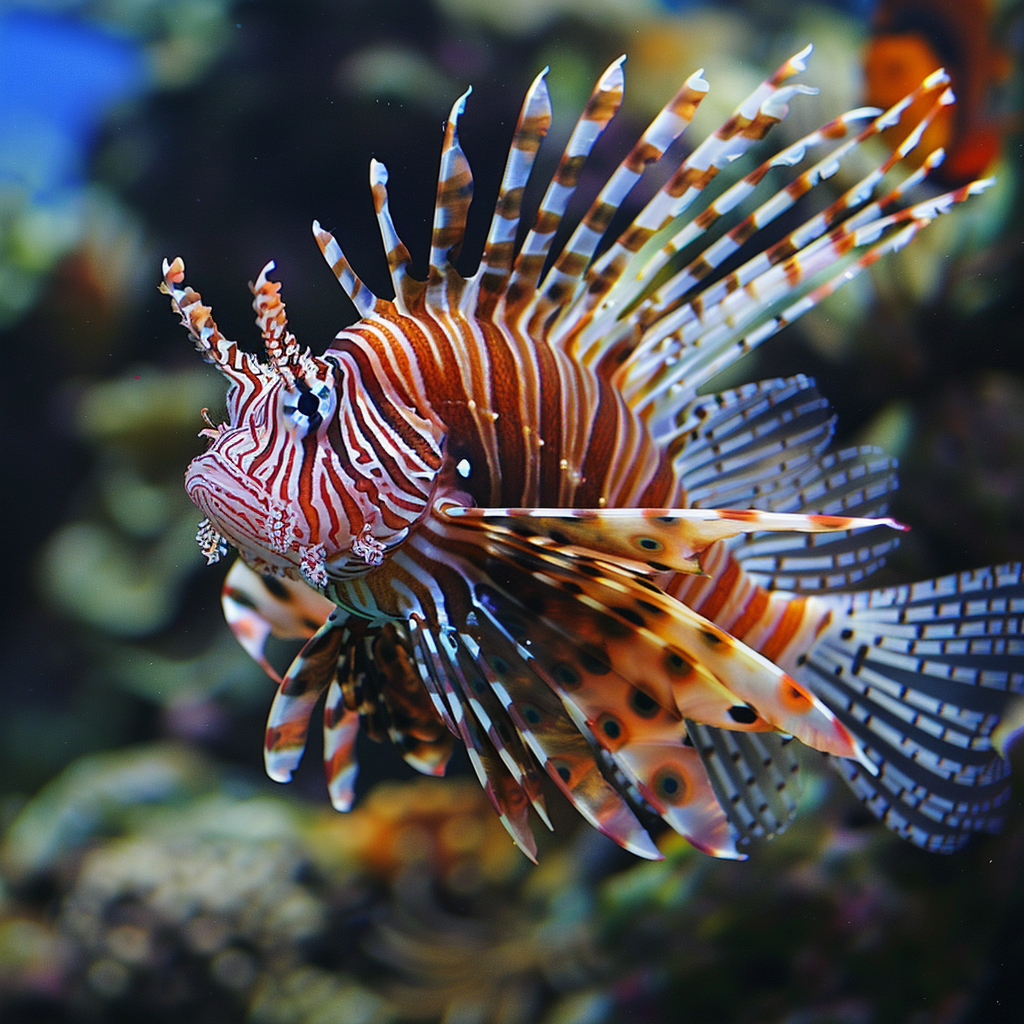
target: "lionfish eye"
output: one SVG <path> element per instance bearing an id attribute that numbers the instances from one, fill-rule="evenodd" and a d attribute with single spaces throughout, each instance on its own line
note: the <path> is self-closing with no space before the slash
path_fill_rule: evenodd
<path id="1" fill-rule="evenodd" d="M 311 393 L 303 393 L 298 400 L 297 407 L 298 411 L 308 418 L 319 412 L 319 400 Z"/>

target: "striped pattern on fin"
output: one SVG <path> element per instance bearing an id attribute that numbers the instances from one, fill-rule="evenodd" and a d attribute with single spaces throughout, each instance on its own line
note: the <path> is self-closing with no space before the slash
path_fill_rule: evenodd
<path id="1" fill-rule="evenodd" d="M 280 684 L 282 678 L 266 659 L 264 652 L 267 639 L 272 635 L 280 639 L 308 639 L 321 627 L 336 606 L 303 582 L 282 577 L 262 576 L 237 559 L 227 574 L 222 589 L 221 600 L 226 622 L 239 643 L 276 683 Z"/>
<path id="2" fill-rule="evenodd" d="M 480 545 L 487 554 L 482 565 L 491 582 L 474 587 L 478 606 L 532 639 L 530 647 L 535 660 L 558 648 L 559 639 L 589 652 L 589 656 L 648 692 L 655 701 L 673 712 L 723 727 L 759 731 L 772 727 L 795 735 L 809 745 L 845 756 L 861 756 L 855 742 L 830 711 L 781 669 L 645 579 L 614 565 L 578 554 L 565 555 L 496 530 L 481 537 L 466 530 L 465 541 Z"/>
<path id="3" fill-rule="evenodd" d="M 668 445 L 677 478 L 685 489 L 688 504 L 697 507 L 757 507 L 775 511 L 783 510 L 770 503 L 770 495 L 788 475 L 810 466 L 827 447 L 833 435 L 835 418 L 827 401 L 819 393 L 812 379 L 799 375 L 792 378 L 765 381 L 715 395 L 701 396 L 675 414 L 672 425 L 659 439 Z M 801 508 L 786 511 L 808 511 Z"/>
<path id="4" fill-rule="evenodd" d="M 963 846 L 973 832 L 998 830 L 1010 791 L 1009 766 L 992 744 L 992 736 L 1012 695 L 1024 693 L 1022 621 L 1024 617 L 1024 576 L 1020 563 L 967 572 L 917 584 L 825 598 L 837 611 L 830 626 L 808 654 L 799 677 L 828 704 L 862 744 L 878 773 L 870 777 L 857 765 L 839 761 L 833 763 L 870 810 L 894 831 L 927 849 L 948 852 Z"/>
<path id="5" fill-rule="evenodd" d="M 476 304 L 473 314 L 480 319 L 492 319 L 499 298 L 503 295 L 511 272 L 516 234 L 520 223 L 523 194 L 541 143 L 550 128 L 552 116 L 550 97 L 545 78 L 549 69 L 545 68 L 533 81 L 524 100 L 510 148 L 479 269 L 471 284 L 476 290 Z M 472 292 L 467 289 L 466 299 Z"/>
<path id="6" fill-rule="evenodd" d="M 738 857 L 726 819 L 697 756 L 689 748 L 681 715 L 667 709 L 652 694 L 651 674 L 658 670 L 650 664 L 636 685 L 609 665 L 617 664 L 605 645 L 584 631 L 561 631 L 546 620 L 530 616 L 536 611 L 535 596 L 521 584 L 514 589 L 523 602 L 487 584 L 476 587 L 476 614 L 472 629 L 486 655 L 478 659 L 482 670 L 521 730 L 540 756 L 543 751 L 562 779 L 575 786 L 573 763 L 560 760 L 550 738 L 553 733 L 562 742 L 575 731 L 575 745 L 591 760 L 575 762 L 595 774 L 605 764 L 604 780 L 624 798 L 647 806 L 698 849 L 717 857 Z M 576 788 L 567 794 L 590 821 L 596 817 L 605 822 L 603 830 L 630 849 L 618 832 L 624 822 L 632 828 L 634 819 L 606 797 L 606 807 L 617 808 L 615 829 L 600 810 L 589 812 Z M 603 785 L 593 773 L 589 788 Z M 562 710 L 550 697 L 557 694 Z"/>
<path id="7" fill-rule="evenodd" d="M 438 714 L 424 686 L 413 656 L 406 646 L 407 640 L 395 624 L 388 622 L 373 638 L 371 648 L 375 687 L 387 712 L 387 727 L 390 738 L 408 764 L 423 774 L 439 776 L 444 774 L 454 746 L 454 737 Z"/>
<path id="8" fill-rule="evenodd" d="M 485 530 L 498 529 L 510 534 L 559 547 L 584 549 L 587 554 L 625 559 L 654 574 L 671 570 L 688 573 L 701 573 L 699 556 L 717 541 L 763 531 L 819 534 L 876 526 L 906 529 L 892 519 L 872 519 L 844 516 L 784 513 L 746 509 L 652 508 L 635 509 L 487 508 L 448 506 L 441 513 L 460 524 Z"/>
<path id="9" fill-rule="evenodd" d="M 489 653 L 476 655 L 479 666 L 492 685 L 510 701 L 509 679 L 519 679 L 519 692 L 526 692 L 528 702 L 517 705 L 528 726 L 541 724 L 533 704 L 529 700 L 531 673 L 560 697 L 565 712 L 588 743 L 602 748 L 611 767 L 625 777 L 626 790 L 621 789 L 613 776 L 608 781 L 624 795 L 636 795 L 697 848 L 719 858 L 737 856 L 724 816 L 700 766 L 685 747 L 685 733 L 680 716 L 664 709 L 646 691 L 637 688 L 603 664 L 601 654 L 557 635 L 534 633 L 538 642 L 527 649 L 508 635 L 526 609 L 495 598 L 494 592 L 480 595 L 476 628 Z"/>
<path id="10" fill-rule="evenodd" d="M 837 172 L 843 160 L 860 145 L 898 122 L 906 109 L 920 97 L 941 87 L 943 93 L 910 134 L 885 161 L 832 202 L 822 213 L 806 221 L 791 245 L 799 248 L 821 236 L 870 196 L 875 185 L 914 148 L 938 110 L 949 102 L 948 75 L 937 73 L 928 77 L 918 88 L 886 112 L 864 109 L 850 112 L 778 154 L 752 173 L 758 183 L 770 167 L 790 166 L 802 160 L 810 145 L 844 137 L 848 124 L 878 113 L 867 127 L 800 174 L 704 250 L 643 302 L 643 316 L 648 322 L 667 311 L 677 299 L 699 285 L 758 232 L 794 206 L 798 200 Z M 745 188 L 745 178 L 697 217 L 678 231 L 639 272 L 639 276 L 650 281 L 677 255 L 696 239 L 705 227 L 716 221 L 723 205 L 732 210 L 751 188 Z M 885 198 L 855 214 L 850 226 L 862 225 L 895 204 L 905 192 L 905 184 L 890 191 Z M 771 266 L 792 253 L 793 247 L 771 245 L 751 263 L 748 273 Z"/>
<path id="11" fill-rule="evenodd" d="M 333 235 L 321 226 L 318 220 L 312 222 L 312 232 L 323 256 L 340 284 L 355 306 L 361 317 L 367 317 L 379 309 L 387 308 L 385 301 L 377 297 L 361 280 L 351 266 Z"/>
<path id="12" fill-rule="evenodd" d="M 293 662 L 280 685 L 271 707 L 266 728 L 264 751 L 267 774 L 277 782 L 288 782 L 299 763 L 305 748 L 312 711 L 318 700 L 338 673 L 340 656 L 352 640 L 353 629 L 336 610 L 306 644 Z"/>
<path id="13" fill-rule="evenodd" d="M 749 535 L 732 544 L 733 555 L 760 585 L 772 590 L 779 589 L 795 592 L 810 592 L 848 587 L 859 583 L 883 564 L 886 556 L 899 542 L 898 534 L 876 527 L 828 537 L 814 536 Z M 896 461 L 873 446 L 860 446 L 827 454 L 805 469 L 779 476 L 776 489 L 762 499 L 765 506 L 787 511 L 806 510 L 862 516 L 880 516 L 886 511 L 890 495 L 897 489 Z"/>
<path id="14" fill-rule="evenodd" d="M 412 255 L 397 233 L 390 211 L 387 189 L 388 173 L 386 167 L 375 159 L 370 160 L 370 185 L 376 215 L 381 233 L 395 296 L 395 305 L 402 315 L 411 315 L 424 301 L 426 284 L 411 277 L 408 272 Z"/>
<path id="15" fill-rule="evenodd" d="M 814 93 L 813 89 L 801 85 L 783 87 L 783 83 L 806 68 L 805 60 L 813 48 L 808 46 L 788 60 L 740 104 L 722 126 L 698 145 L 616 241 L 586 272 L 587 290 L 562 310 L 553 338 L 565 345 L 575 337 L 580 317 L 595 307 L 621 278 L 629 262 L 625 254 L 638 252 L 645 243 L 687 209 L 721 170 L 740 157 L 788 114 L 788 101 L 797 93 Z M 577 355 L 584 363 L 597 363 L 607 348 L 601 340 L 610 325 L 604 324 L 601 329 L 587 331 L 584 336 L 592 340 L 592 348 L 584 344 L 577 347 Z M 622 308 L 614 303 L 616 320 Z"/>
<path id="16" fill-rule="evenodd" d="M 458 139 L 458 119 L 464 110 L 466 101 L 471 92 L 471 87 L 453 105 L 446 126 L 442 152 L 434 215 L 426 292 L 426 300 L 428 307 L 444 311 L 455 311 L 458 307 L 465 281 L 454 265 L 463 243 L 468 212 L 473 192 L 473 180 L 469 164 Z"/>
<path id="17" fill-rule="evenodd" d="M 794 818 L 801 787 L 798 762 L 792 748 L 793 738 L 769 733 L 756 734 L 725 731 L 688 720 L 686 727 L 721 805 L 741 843 L 757 838 L 770 838 L 784 831 Z"/>
<path id="18" fill-rule="evenodd" d="M 457 735 L 462 739 L 475 772 L 503 825 L 517 844 L 536 863 L 536 843 L 528 817 L 529 796 L 509 772 L 509 767 L 499 755 L 488 734 L 482 730 L 479 723 L 468 711 L 463 696 L 469 690 L 454 654 L 459 640 L 451 629 L 435 633 L 429 629 L 417 627 L 413 635 L 422 660 L 428 664 L 438 690 L 443 693 L 451 720 L 455 723 Z"/>
<path id="19" fill-rule="evenodd" d="M 505 314 L 511 318 L 532 299 L 553 239 L 570 200 L 576 189 L 583 166 L 593 146 L 621 105 L 624 92 L 623 56 L 610 65 L 600 77 L 567 143 L 552 179 L 541 202 L 534 225 L 528 233 L 513 265 L 513 271 L 504 300 Z"/>
<path id="20" fill-rule="evenodd" d="M 456 648 L 457 677 L 462 693 L 462 697 L 515 781 L 522 789 L 549 830 L 553 827 L 549 818 L 543 796 L 541 776 L 537 770 L 534 757 L 508 722 L 506 711 L 492 687 L 495 677 L 476 640 L 466 633 L 462 633 L 452 640 Z"/>
<path id="21" fill-rule="evenodd" d="M 694 394 L 702 384 L 799 317 L 887 253 L 906 246 L 921 228 L 957 204 L 989 188 L 991 180 L 972 184 L 858 226 L 845 221 L 829 233 L 793 252 L 799 228 L 778 244 L 790 247 L 791 256 L 763 271 L 756 270 L 761 261 L 757 256 L 694 299 L 668 314 L 649 328 L 633 356 L 642 355 L 648 346 L 663 344 L 664 358 L 655 373 L 636 378 L 629 375 L 630 359 L 624 365 L 624 377 L 618 382 L 630 406 L 644 418 L 670 398 L 674 403 L 687 394 Z M 771 310 L 785 301 L 790 303 L 774 315 Z M 814 287 L 812 283 L 820 277 L 826 280 Z"/>
<path id="22" fill-rule="evenodd" d="M 544 278 L 541 291 L 531 312 L 529 329 L 535 337 L 543 333 L 543 325 L 555 308 L 564 305 L 573 298 L 588 266 L 616 211 L 650 165 L 659 159 L 673 142 L 680 137 L 690 123 L 709 86 L 699 70 L 689 77 L 674 96 L 662 109 L 609 178 L 585 214 Z M 622 237 L 613 247 L 628 255 L 646 239 L 639 233 Z M 617 252 L 612 255 L 611 263 L 627 258 Z"/>
<path id="23" fill-rule="evenodd" d="M 358 769 L 355 753 L 355 747 L 360 727 L 361 716 L 359 711 L 345 708 L 344 691 L 335 679 L 329 686 L 324 709 L 324 766 L 328 790 L 332 804 L 338 811 L 345 812 L 351 809 L 355 796 L 354 790 Z"/>
<path id="24" fill-rule="evenodd" d="M 490 684 L 523 741 L 566 797 L 585 819 L 625 849 L 647 859 L 661 859 L 662 855 L 622 795 L 600 770 L 594 747 L 573 721 L 556 692 L 536 671 L 533 655 L 517 644 L 507 630 L 511 616 L 498 617 L 493 610 L 493 603 L 485 598 L 477 603 L 479 614 L 473 637 L 486 652 L 486 670 Z M 542 657 L 547 653 L 537 649 L 536 654 Z"/>
<path id="25" fill-rule="evenodd" d="M 875 186 L 914 148 L 940 107 L 950 101 L 947 75 L 937 71 L 902 101 L 884 113 L 865 108 L 848 112 L 775 155 L 727 190 L 689 221 L 680 217 L 677 224 L 663 223 L 661 247 L 623 278 L 621 271 L 613 275 L 614 287 L 595 314 L 577 346 L 584 361 L 595 365 L 620 343 L 624 326 L 636 325 L 649 332 L 637 351 L 648 358 L 650 347 L 670 332 L 648 330 L 660 321 L 678 326 L 678 308 L 684 297 L 699 286 L 764 227 L 774 221 L 814 187 L 835 174 L 845 155 L 896 122 L 911 104 L 924 94 L 942 88 L 942 95 L 893 154 L 796 231 L 749 259 L 739 272 L 724 279 L 730 291 L 749 283 L 769 267 L 787 259 L 829 230 L 869 198 Z M 866 128 L 793 179 L 683 266 L 679 255 L 755 190 L 771 168 L 793 166 L 804 159 L 808 150 L 824 141 L 844 138 L 851 123 L 879 114 Z M 882 199 L 861 209 L 850 218 L 849 228 L 861 227 L 896 205 L 942 158 L 941 151 L 927 157 L 926 167 L 912 173 Z M 699 313 L 722 294 L 722 281 L 682 306 L 684 315 L 695 310 Z M 622 385 L 627 377 L 641 390 L 647 373 L 639 366 L 620 365 L 617 375 Z M 774 113 L 785 116 L 791 89 L 769 101 Z"/>

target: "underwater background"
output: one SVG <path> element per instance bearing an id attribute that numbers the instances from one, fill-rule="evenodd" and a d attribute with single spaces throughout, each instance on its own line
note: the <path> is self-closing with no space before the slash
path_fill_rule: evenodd
<path id="1" fill-rule="evenodd" d="M 514 849 L 462 757 L 442 782 L 414 777 L 390 747 L 361 742 L 357 809 L 343 817 L 328 806 L 316 755 L 284 789 L 263 775 L 262 737 L 273 686 L 228 633 L 218 603 L 223 570 L 206 568 L 194 538 L 198 514 L 181 487 L 184 466 L 201 449 L 199 409 L 223 405 L 223 383 L 196 355 L 156 287 L 161 258 L 182 255 L 229 335 L 256 340 L 246 283 L 275 258 L 295 335 L 318 351 L 355 316 L 308 234 L 314 216 L 333 230 L 369 286 L 389 294 L 366 174 L 371 155 L 389 166 L 393 215 L 424 271 L 443 121 L 454 98 L 474 85 L 459 132 L 474 170 L 477 201 L 462 261 L 468 270 L 479 252 L 521 97 L 545 64 L 556 118 L 536 176 L 543 180 L 600 70 L 626 52 L 626 100 L 587 172 L 598 183 L 686 75 L 702 65 L 713 88 L 690 134 L 701 139 L 765 73 L 808 41 L 817 47 L 802 81 L 819 87 L 776 133 L 786 139 L 872 97 L 871 48 L 907 12 L 951 70 L 961 103 L 945 130 L 950 174 L 997 174 L 999 185 L 935 225 L 740 364 L 733 382 L 803 372 L 815 377 L 839 414 L 839 442 L 879 443 L 902 462 L 893 514 L 914 526 L 873 586 L 1024 558 L 1024 204 L 1022 200 L 1022 5 L 1014 0 L 820 3 L 516 0 L 0 0 L 0 438 L 4 608 L 0 640 L 0 1022 L 425 1022 L 519 1024 L 686 1021 L 755 1024 L 980 1024 L 1021 1019 L 1024 994 L 1024 769 L 1019 748 L 1007 829 L 948 857 L 921 852 L 875 823 L 824 764 L 809 757 L 801 811 L 790 830 L 740 863 L 715 861 L 668 839 L 663 863 L 637 862 L 552 800 L 556 832 L 541 837 L 539 868 Z"/>

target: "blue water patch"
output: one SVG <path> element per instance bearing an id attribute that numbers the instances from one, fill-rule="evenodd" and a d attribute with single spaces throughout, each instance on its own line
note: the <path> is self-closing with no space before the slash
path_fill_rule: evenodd
<path id="1" fill-rule="evenodd" d="M 88 151 L 101 120 L 113 105 L 142 91 L 149 77 L 140 43 L 78 20 L 22 11 L 0 14 L 0 178 L 13 179 L 28 186 L 36 195 L 82 183 Z"/>

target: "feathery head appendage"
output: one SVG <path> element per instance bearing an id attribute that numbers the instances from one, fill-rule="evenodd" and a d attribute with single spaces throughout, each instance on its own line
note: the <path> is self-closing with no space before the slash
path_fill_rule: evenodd
<path id="1" fill-rule="evenodd" d="M 366 575 L 406 539 L 411 525 L 424 514 L 442 464 L 443 427 L 435 420 L 417 413 L 405 396 L 388 397 L 375 405 L 371 423 L 365 422 L 359 402 L 363 353 L 346 352 L 336 347 L 324 356 L 312 356 L 289 332 L 279 284 L 268 278 L 274 264 L 268 264 L 250 288 L 269 361 L 265 366 L 222 337 L 196 292 L 180 287 L 184 272 L 181 261 L 165 265 L 165 288 L 201 350 L 232 381 L 227 398 L 227 421 L 204 432 L 211 442 L 207 450 L 192 461 L 185 476 L 186 491 L 211 524 L 199 539 L 207 554 L 222 547 L 214 534 L 237 549 L 246 563 L 260 572 L 303 582 L 324 593 L 334 581 Z M 361 457 L 356 467 L 346 444 L 358 449 Z M 334 240 L 321 231 L 327 255 Z M 337 447 L 330 432 L 337 431 L 344 440 Z"/>
<path id="2" fill-rule="evenodd" d="M 281 377 L 289 388 L 295 387 L 296 380 L 304 378 L 311 368 L 309 350 L 302 351 L 292 333 L 287 330 L 287 320 L 284 302 L 280 297 L 281 283 L 269 280 L 268 275 L 276 266 L 272 259 L 264 266 L 255 282 L 250 282 L 250 289 L 254 295 L 253 308 L 257 315 L 256 323 L 260 330 L 264 341 L 270 369 Z"/>
<path id="3" fill-rule="evenodd" d="M 520 219 L 524 191 L 540 146 L 550 127 L 552 116 L 550 97 L 545 78 L 549 70 L 546 66 L 534 80 L 525 97 L 510 147 L 480 266 L 473 280 L 477 295 L 475 313 L 479 319 L 492 319 L 498 301 L 504 293 L 512 269 L 515 241 Z"/>
<path id="4" fill-rule="evenodd" d="M 180 256 L 171 261 L 164 260 L 162 265 L 163 279 L 159 290 L 170 297 L 172 307 L 189 333 L 197 349 L 206 361 L 212 364 L 234 385 L 249 386 L 268 372 L 254 357 L 240 349 L 236 342 L 226 339 L 220 332 L 208 306 L 202 304 L 201 295 L 189 286 L 183 286 L 186 266 Z"/>
<path id="5" fill-rule="evenodd" d="M 426 295 L 427 306 L 445 311 L 456 311 L 466 281 L 454 266 L 463 242 L 468 212 L 473 192 L 473 181 L 470 166 L 458 139 L 458 120 L 472 91 L 471 86 L 453 105 L 446 126 L 441 158 L 434 214 Z"/>

